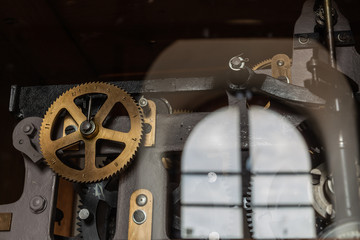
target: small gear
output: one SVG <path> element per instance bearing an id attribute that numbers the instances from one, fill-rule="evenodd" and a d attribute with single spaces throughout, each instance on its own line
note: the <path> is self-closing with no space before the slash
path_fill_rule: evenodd
<path id="1" fill-rule="evenodd" d="M 113 85 L 106 83 L 94 82 L 80 85 L 69 90 L 62 94 L 50 107 L 45 115 L 41 126 L 40 135 L 40 144 L 43 155 L 47 163 L 56 173 L 65 178 L 77 182 L 96 182 L 108 178 L 125 167 L 133 157 L 141 141 L 142 133 L 143 114 L 141 109 L 130 95 L 123 90 Z M 98 151 L 97 146 L 97 142 L 108 141 L 112 143 L 122 144 L 121 152 L 105 166 L 100 166 L 96 164 Z M 125 110 L 129 120 L 129 127 L 128 131 L 119 131 L 104 127 L 105 122 L 108 122 L 108 116 L 118 104 Z M 60 153 L 65 150 L 74 149 L 75 145 L 84 146 L 83 156 L 77 158 L 77 162 L 83 162 L 75 167 L 71 164 L 66 163 L 61 160 Z M 64 111 L 67 116 L 70 116 L 74 123 L 68 132 L 64 136 L 62 128 L 66 127 L 57 125 Z M 98 95 L 105 96 L 103 103 L 93 117 L 91 117 L 92 108 L 91 105 L 91 95 Z M 80 98 L 84 98 L 90 96 L 87 118 L 83 112 L 83 108 L 74 102 Z M 61 132 L 61 136 L 57 138 L 56 132 Z"/>

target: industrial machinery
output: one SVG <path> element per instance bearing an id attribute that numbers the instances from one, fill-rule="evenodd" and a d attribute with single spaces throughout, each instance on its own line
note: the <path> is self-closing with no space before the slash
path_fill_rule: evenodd
<path id="1" fill-rule="evenodd" d="M 116 239 L 271 239 L 360 238 L 359 152 L 358 133 L 358 85 L 360 81 L 360 57 L 354 47 L 354 39 L 347 20 L 331 0 L 307 1 L 295 26 L 292 56 L 280 53 L 253 66 L 249 65 L 247 55 L 235 52 L 222 69 L 211 77 L 172 78 L 109 82 L 91 82 L 83 84 L 19 87 L 11 87 L 10 111 L 22 118 L 13 130 L 13 145 L 23 156 L 26 170 L 23 194 L 17 202 L 0 206 L 0 239 L 85 239 L 94 240 Z M 176 99 L 205 100 L 193 107 L 183 109 Z M 69 236 L 60 235 L 57 229 L 67 224 L 73 230 Z"/>

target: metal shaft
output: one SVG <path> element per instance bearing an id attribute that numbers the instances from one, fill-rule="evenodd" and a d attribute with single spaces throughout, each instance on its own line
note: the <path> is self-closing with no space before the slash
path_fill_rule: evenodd
<path id="1" fill-rule="evenodd" d="M 336 68 L 336 56 L 334 40 L 334 35 L 332 13 L 332 6 L 331 1 L 333 0 L 324 0 L 324 8 L 326 27 L 326 41 L 329 53 L 329 57 L 330 63 L 332 68 Z"/>
<path id="2" fill-rule="evenodd" d="M 90 121 L 91 115 L 92 102 L 92 98 L 91 95 L 89 99 L 88 110 L 87 117 L 87 121 Z"/>

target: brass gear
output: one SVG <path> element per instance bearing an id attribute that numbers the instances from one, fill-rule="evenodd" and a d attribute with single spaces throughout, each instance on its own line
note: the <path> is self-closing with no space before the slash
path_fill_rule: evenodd
<path id="1" fill-rule="evenodd" d="M 265 69 L 266 68 L 271 67 L 271 65 L 272 59 L 266 59 L 254 65 L 252 68 L 253 71 L 261 69 Z"/>
<path id="2" fill-rule="evenodd" d="M 133 157 L 141 141 L 142 133 L 143 114 L 141 109 L 130 95 L 123 90 L 111 84 L 98 82 L 93 82 L 80 85 L 69 90 L 64 93 L 56 99 L 45 114 L 40 131 L 40 147 L 46 162 L 57 174 L 67 179 L 78 182 L 93 182 L 102 180 L 109 177 L 124 168 L 130 161 Z M 96 114 L 92 120 L 97 129 L 90 137 L 82 134 L 79 127 L 72 133 L 52 141 L 51 135 L 54 130 L 54 126 L 61 111 L 66 110 L 71 116 L 78 126 L 88 119 L 74 102 L 75 98 L 89 94 L 95 93 L 107 95 L 107 99 Z M 121 153 L 109 164 L 101 168 L 97 168 L 95 164 L 96 154 L 96 143 L 99 139 L 112 141 L 126 144 Z M 124 107 L 129 115 L 131 128 L 127 133 L 109 129 L 102 126 L 105 119 L 116 103 L 121 103 Z M 82 140 L 85 146 L 84 168 L 81 170 L 70 167 L 64 164 L 57 156 L 57 151 L 73 145 Z"/>

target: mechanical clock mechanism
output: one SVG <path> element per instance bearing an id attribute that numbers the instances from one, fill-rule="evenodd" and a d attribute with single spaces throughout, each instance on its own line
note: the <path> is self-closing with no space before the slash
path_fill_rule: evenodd
<path id="1" fill-rule="evenodd" d="M 13 145 L 23 155 L 25 166 L 24 194 L 14 203 L 0 206 L 0 239 L 106 240 L 111 239 L 277 239 L 360 238 L 359 151 L 357 127 L 359 70 L 360 57 L 356 52 L 351 38 L 341 38 L 351 33 L 347 21 L 329 1 L 306 1 L 301 16 L 295 26 L 292 55 L 278 54 L 249 68 L 250 58 L 235 54 L 216 76 L 124 81 L 110 83 L 92 82 L 79 85 L 62 85 L 23 87 L 13 86 L 9 109 L 22 118 L 13 131 Z"/>

